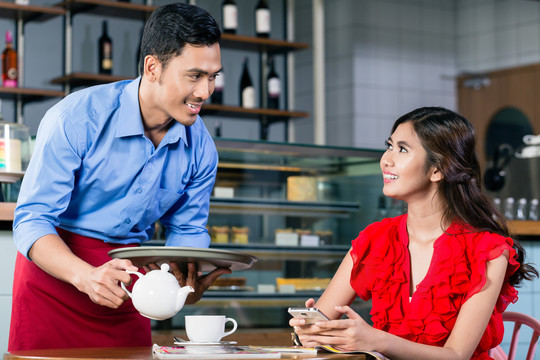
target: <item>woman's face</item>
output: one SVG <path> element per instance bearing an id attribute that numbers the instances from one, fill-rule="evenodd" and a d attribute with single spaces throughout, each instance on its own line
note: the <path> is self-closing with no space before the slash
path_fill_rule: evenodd
<path id="1" fill-rule="evenodd" d="M 387 196 L 405 201 L 410 203 L 416 200 L 424 199 L 431 194 L 435 194 L 437 187 L 437 181 L 440 180 L 440 171 L 433 167 L 427 170 L 426 169 L 427 154 L 412 126 L 411 122 L 406 122 L 399 125 L 387 141 L 387 149 L 381 159 L 380 164 L 382 171 L 384 184 L 383 189 L 383 193 Z"/>

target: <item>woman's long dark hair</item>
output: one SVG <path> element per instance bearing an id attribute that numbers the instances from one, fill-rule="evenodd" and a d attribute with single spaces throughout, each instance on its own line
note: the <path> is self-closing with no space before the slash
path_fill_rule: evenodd
<path id="1" fill-rule="evenodd" d="M 444 178 L 440 181 L 438 190 L 443 196 L 447 205 L 442 219 L 448 222 L 457 221 L 472 227 L 478 231 L 486 231 L 499 234 L 506 237 L 510 236 L 506 221 L 490 199 L 481 190 L 481 172 L 475 148 L 476 144 L 475 132 L 471 123 L 460 115 L 447 109 L 439 107 L 422 107 L 402 116 L 393 124 L 392 134 L 400 124 L 410 122 L 427 153 L 426 170 L 433 166 L 442 172 Z M 525 251 L 519 242 L 514 239 L 514 247 L 520 267 L 510 278 L 510 284 L 517 286 L 523 279 L 530 280 L 538 276 L 537 270 L 530 264 L 524 263 Z"/>

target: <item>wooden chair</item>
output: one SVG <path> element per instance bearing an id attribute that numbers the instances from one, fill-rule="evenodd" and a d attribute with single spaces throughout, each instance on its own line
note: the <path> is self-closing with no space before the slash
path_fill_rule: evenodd
<path id="1" fill-rule="evenodd" d="M 497 360 L 514 360 L 517 348 L 521 326 L 524 325 L 528 326 L 533 329 L 533 333 L 530 342 L 526 360 L 534 360 L 534 356 L 540 333 L 540 321 L 528 315 L 521 313 L 509 311 L 502 313 L 503 321 L 508 322 L 514 322 L 513 330 L 508 356 L 504 351 L 500 345 L 495 348 L 490 350 L 490 356 Z"/>

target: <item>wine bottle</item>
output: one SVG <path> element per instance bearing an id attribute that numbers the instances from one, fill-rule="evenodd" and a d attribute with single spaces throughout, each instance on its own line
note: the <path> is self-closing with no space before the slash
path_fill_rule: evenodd
<path id="1" fill-rule="evenodd" d="M 221 137 L 222 131 L 222 124 L 219 120 L 214 123 L 214 136 L 217 137 Z"/>
<path id="2" fill-rule="evenodd" d="M 6 41 L 6 45 L 1 57 L 2 61 L 2 85 L 5 87 L 17 87 L 18 83 L 18 70 L 17 53 L 13 47 L 13 37 L 11 31 L 6 31 L 5 39 Z"/>
<path id="3" fill-rule="evenodd" d="M 271 28 L 271 22 L 270 11 L 266 0 L 259 0 L 255 9 L 256 36 L 261 37 L 265 37 L 265 38 L 269 37 L 270 32 Z"/>
<path id="4" fill-rule="evenodd" d="M 274 60 L 271 56 L 269 59 L 269 68 L 270 70 L 267 77 L 267 87 L 268 95 L 267 104 L 268 108 L 273 109 L 279 109 L 279 100 L 281 93 L 281 82 L 275 70 Z"/>
<path id="5" fill-rule="evenodd" d="M 222 4 L 222 20 L 223 32 L 235 34 L 237 30 L 238 26 L 238 21 L 237 6 L 234 0 L 225 0 Z"/>
<path id="6" fill-rule="evenodd" d="M 243 62 L 243 70 L 241 78 L 240 89 L 240 106 L 247 108 L 255 108 L 255 90 L 251 78 L 249 74 L 248 66 L 249 64 L 247 56 Z"/>
<path id="7" fill-rule="evenodd" d="M 222 69 L 215 79 L 215 86 L 214 91 L 211 97 L 211 102 L 214 104 L 223 104 L 223 95 L 225 83 L 225 75 L 223 70 Z"/>
<path id="8" fill-rule="evenodd" d="M 99 73 L 104 74 L 111 74 L 113 65 L 112 50 L 112 41 L 108 34 L 107 25 L 107 21 L 102 21 L 102 34 L 99 40 Z"/>

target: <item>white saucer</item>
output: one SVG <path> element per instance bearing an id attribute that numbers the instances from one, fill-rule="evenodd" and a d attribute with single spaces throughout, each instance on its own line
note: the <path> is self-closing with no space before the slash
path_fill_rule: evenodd
<path id="1" fill-rule="evenodd" d="M 223 345 L 234 345 L 238 343 L 235 341 L 229 341 L 209 342 L 201 342 L 183 341 L 181 342 L 175 341 L 174 344 L 180 346 L 196 346 Z"/>

